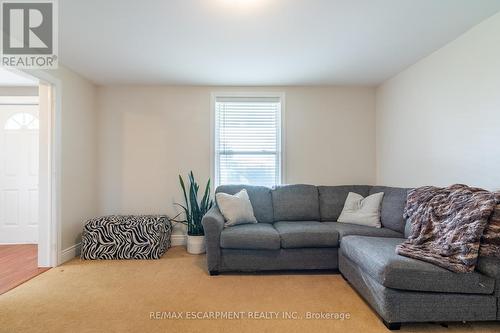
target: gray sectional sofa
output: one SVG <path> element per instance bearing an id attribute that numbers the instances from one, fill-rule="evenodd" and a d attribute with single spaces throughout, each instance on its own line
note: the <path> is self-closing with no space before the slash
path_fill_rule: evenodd
<path id="1" fill-rule="evenodd" d="M 394 248 L 404 240 L 408 232 L 403 213 L 408 189 L 390 187 L 357 185 L 341 186 L 286 185 L 271 189 L 266 187 L 237 185 L 219 186 L 216 191 L 233 194 L 245 188 L 249 195 L 258 223 L 224 228 L 224 219 L 216 205 L 204 216 L 202 223 L 205 231 L 208 269 L 211 275 L 232 271 L 297 270 L 325 269 L 339 270 L 342 275 L 381 317 L 388 328 L 397 330 L 402 322 L 500 321 L 500 260 L 480 258 L 476 272 L 466 274 L 454 273 L 429 263 L 397 255 Z M 381 213 L 382 228 L 374 228 L 336 222 L 349 192 L 355 192 L 365 196 L 384 191 Z"/>

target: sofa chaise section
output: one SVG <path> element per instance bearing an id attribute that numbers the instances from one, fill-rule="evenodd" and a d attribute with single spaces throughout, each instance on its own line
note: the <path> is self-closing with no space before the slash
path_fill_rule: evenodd
<path id="1" fill-rule="evenodd" d="M 483 273 L 479 270 L 472 273 L 455 273 L 429 263 L 395 254 L 396 246 L 405 240 L 402 238 L 390 238 L 351 236 L 346 236 L 342 241 L 339 253 L 339 270 L 346 279 L 380 315 L 388 327 L 397 328 L 402 322 L 463 321 L 484 321 L 497 319 L 497 299 L 494 293 L 497 282 L 493 276 Z"/>
<path id="2" fill-rule="evenodd" d="M 491 321 L 497 319 L 497 298 L 493 295 L 479 294 L 441 293 L 401 290 L 385 287 L 344 255 L 339 255 L 339 268 L 342 274 L 351 285 L 370 305 L 380 316 L 389 329 L 399 329 L 401 323 L 410 322 L 442 322 L 465 321 Z"/>
<path id="3" fill-rule="evenodd" d="M 495 280 L 478 272 L 468 273 L 455 273 L 427 262 L 398 255 L 396 251 L 396 246 L 405 240 L 401 238 L 388 238 L 349 236 L 343 239 L 340 255 L 345 257 L 361 268 L 363 272 L 385 287 L 401 290 L 435 292 L 461 293 L 468 294 L 492 294 L 495 286 Z"/>

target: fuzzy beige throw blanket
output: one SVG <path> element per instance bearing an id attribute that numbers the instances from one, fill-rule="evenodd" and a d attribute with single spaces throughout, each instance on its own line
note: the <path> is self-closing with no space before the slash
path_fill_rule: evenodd
<path id="1" fill-rule="evenodd" d="M 401 255 L 432 263 L 455 272 L 473 272 L 478 258 L 481 239 L 497 203 L 497 197 L 494 193 L 481 189 L 458 184 L 443 188 L 430 186 L 422 187 L 409 191 L 404 214 L 411 224 L 411 234 L 407 240 L 396 248 L 396 252 Z"/>
<path id="2" fill-rule="evenodd" d="M 484 257 L 493 257 L 500 258 L 500 193 L 496 191 L 495 195 L 497 200 L 497 204 L 491 216 L 483 234 L 480 245 L 479 256 Z"/>

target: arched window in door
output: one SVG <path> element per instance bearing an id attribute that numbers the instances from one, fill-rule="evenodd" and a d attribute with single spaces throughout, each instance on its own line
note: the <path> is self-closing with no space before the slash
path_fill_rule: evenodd
<path id="1" fill-rule="evenodd" d="M 5 130 L 21 130 L 25 129 L 32 130 L 39 130 L 39 121 L 37 117 L 29 113 L 24 112 L 14 113 L 11 117 L 10 116 L 7 120 L 4 127 Z"/>

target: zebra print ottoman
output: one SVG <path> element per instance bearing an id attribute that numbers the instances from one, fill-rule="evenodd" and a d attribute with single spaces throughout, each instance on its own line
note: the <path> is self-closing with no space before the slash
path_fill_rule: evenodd
<path id="1" fill-rule="evenodd" d="M 95 218 L 88 221 L 84 227 L 82 239 L 81 259 L 159 259 L 166 251 L 170 246 L 171 224 L 167 217 L 162 215 L 147 215 L 135 216 L 131 215 L 123 216 L 114 215 Z"/>

